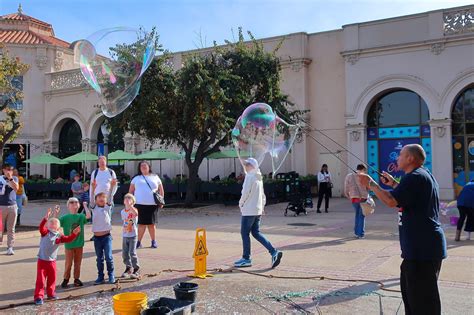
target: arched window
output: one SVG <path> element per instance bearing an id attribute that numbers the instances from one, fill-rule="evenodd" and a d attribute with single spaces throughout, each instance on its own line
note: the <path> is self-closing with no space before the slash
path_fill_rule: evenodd
<path id="1" fill-rule="evenodd" d="M 456 99 L 452 111 L 452 117 L 453 153 L 454 187 L 457 195 L 461 191 L 462 187 L 469 181 L 474 179 L 474 83 L 462 91 Z"/>
<path id="2" fill-rule="evenodd" d="M 81 139 L 82 139 L 82 135 L 80 127 L 76 121 L 70 118 L 63 126 L 60 132 L 59 139 L 59 158 L 65 158 L 74 154 L 81 152 L 82 148 Z"/>
<path id="3" fill-rule="evenodd" d="M 385 92 L 374 99 L 370 105 L 367 118 L 367 145 L 368 163 L 371 168 L 368 173 L 373 177 L 378 179 L 378 174 L 373 170 L 386 171 L 396 177 L 400 177 L 403 173 L 397 167 L 396 160 L 402 147 L 407 144 L 417 143 L 422 145 L 426 151 L 427 159 L 424 166 L 431 170 L 431 147 L 430 128 L 428 124 L 429 118 L 429 111 L 426 102 L 416 93 L 412 91 L 403 89 L 393 89 Z"/>

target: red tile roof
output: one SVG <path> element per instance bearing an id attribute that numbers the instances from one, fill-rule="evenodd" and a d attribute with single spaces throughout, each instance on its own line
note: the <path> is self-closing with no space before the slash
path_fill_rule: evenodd
<path id="1" fill-rule="evenodd" d="M 9 14 L 1 16 L 0 21 L 1 19 L 5 20 L 24 21 L 30 21 L 41 25 L 47 27 L 52 27 L 51 24 L 44 22 L 35 18 L 29 16 L 22 13 L 11 13 L 13 14 Z"/>
<path id="2" fill-rule="evenodd" d="M 32 31 L 8 30 L 0 30 L 0 43 L 15 44 L 32 44 L 30 45 L 39 44 L 48 44 L 62 47 L 67 48 L 71 45 L 69 43 L 58 38 L 50 36 L 41 35 Z"/>

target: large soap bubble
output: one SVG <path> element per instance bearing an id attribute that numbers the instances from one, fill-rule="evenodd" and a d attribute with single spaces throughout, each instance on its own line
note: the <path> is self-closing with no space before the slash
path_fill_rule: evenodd
<path id="1" fill-rule="evenodd" d="M 232 137 L 237 153 L 242 164 L 247 157 L 252 157 L 256 159 L 260 166 L 268 152 L 271 157 L 273 174 L 275 174 L 281 166 L 289 152 L 293 144 L 298 133 L 299 127 L 287 123 L 275 114 L 270 106 L 264 103 L 256 103 L 247 107 L 239 118 L 232 132 Z"/>
<path id="2" fill-rule="evenodd" d="M 140 87 L 140 79 L 153 60 L 155 53 L 155 38 L 138 30 L 130 28 L 119 27 L 102 30 L 95 33 L 90 36 L 85 40 L 80 40 L 76 46 L 79 56 L 80 68 L 83 75 L 88 84 L 97 92 L 101 101 L 101 108 L 104 115 L 110 118 L 116 116 L 128 107 L 138 94 Z"/>

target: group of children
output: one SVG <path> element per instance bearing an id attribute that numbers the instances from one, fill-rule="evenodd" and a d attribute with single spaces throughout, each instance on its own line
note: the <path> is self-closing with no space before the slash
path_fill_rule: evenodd
<path id="1" fill-rule="evenodd" d="M 109 283 L 115 283 L 114 264 L 112 253 L 112 238 L 111 234 L 112 226 L 112 207 L 108 202 L 108 196 L 104 193 L 98 193 L 90 210 L 87 203 L 83 201 L 84 213 L 78 213 L 80 206 L 79 198 L 73 197 L 68 199 L 67 206 L 69 213 L 58 218 L 60 209 L 57 205 L 53 211 L 49 208 L 39 227 L 41 238 L 37 266 L 37 276 L 34 296 L 35 304 L 42 306 L 43 302 L 45 285 L 48 299 L 56 299 L 55 289 L 56 285 L 56 259 L 60 243 L 65 243 L 65 264 L 64 279 L 61 285 L 62 288 L 67 288 L 70 282 L 71 270 L 74 264 L 74 287 L 84 286 L 80 279 L 81 266 L 84 243 L 84 226 L 88 220 L 92 218 L 92 231 L 97 264 L 98 276 L 94 283 L 96 285 L 105 283 L 104 264 L 105 259 Z M 140 278 L 139 265 L 136 251 L 137 241 L 137 222 L 138 212 L 135 206 L 135 197 L 131 194 L 126 194 L 124 200 L 125 208 L 120 212 L 123 223 L 123 246 L 122 251 L 123 261 L 126 267 L 122 277 L 127 278 Z M 63 234 L 59 231 L 63 228 Z"/>

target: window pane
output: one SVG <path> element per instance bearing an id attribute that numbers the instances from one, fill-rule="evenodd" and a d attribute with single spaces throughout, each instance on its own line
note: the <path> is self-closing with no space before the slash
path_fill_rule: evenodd
<path id="1" fill-rule="evenodd" d="M 470 88 L 465 91 L 459 98 L 457 103 L 462 101 L 464 108 L 464 112 L 466 121 L 474 121 L 474 88 Z"/>
<path id="2" fill-rule="evenodd" d="M 371 107 L 368 114 L 367 123 L 368 127 L 376 127 L 378 126 L 377 121 L 377 105 L 375 102 Z"/>
<path id="3" fill-rule="evenodd" d="M 455 182 L 461 187 L 465 184 L 465 156 L 464 141 L 464 137 L 453 137 L 453 158 L 454 178 Z"/>
<path id="4" fill-rule="evenodd" d="M 464 118 L 463 101 L 463 95 L 461 95 L 457 100 L 453 108 L 452 113 L 452 118 L 454 122 L 464 122 Z"/>
<path id="5" fill-rule="evenodd" d="M 416 93 L 409 91 L 398 91 L 389 94 L 383 97 L 379 101 L 380 110 L 379 121 L 380 126 L 410 125 L 416 125 L 420 124 L 420 110 L 419 97 Z"/>
<path id="6" fill-rule="evenodd" d="M 474 134 L 474 123 L 468 123 L 464 126 L 467 126 L 465 127 L 466 129 L 466 134 Z"/>
<path id="7" fill-rule="evenodd" d="M 421 124 L 423 124 L 427 123 L 430 118 L 429 113 L 428 107 L 425 101 L 420 97 L 421 103 Z"/>
<path id="8" fill-rule="evenodd" d="M 464 124 L 457 123 L 453 123 L 452 126 L 452 131 L 453 135 L 464 135 Z"/>

